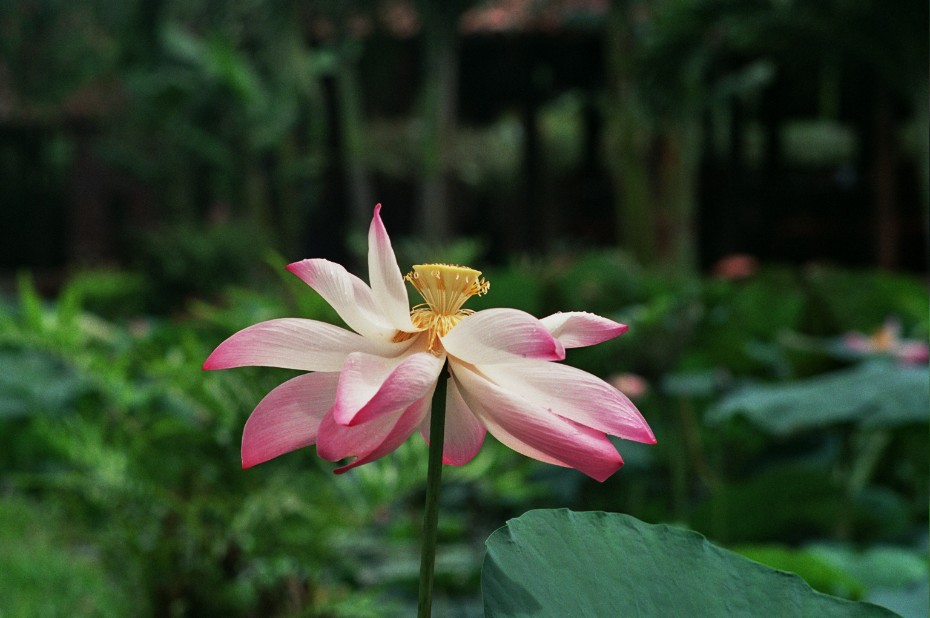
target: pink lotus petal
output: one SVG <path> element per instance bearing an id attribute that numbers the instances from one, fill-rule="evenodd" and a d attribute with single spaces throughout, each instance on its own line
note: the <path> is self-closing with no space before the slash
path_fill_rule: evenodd
<path id="1" fill-rule="evenodd" d="M 873 343 L 871 338 L 858 333 L 848 333 L 843 337 L 843 342 L 846 347 L 852 351 L 859 352 L 871 352 L 873 347 Z"/>
<path id="2" fill-rule="evenodd" d="M 593 345 L 616 337 L 627 331 L 628 326 L 588 312 L 560 312 L 543 318 L 540 320 L 551 333 L 556 338 L 567 348 L 583 347 Z"/>
<path id="3" fill-rule="evenodd" d="M 901 361 L 908 364 L 925 364 L 930 358 L 930 346 L 925 342 L 913 340 L 901 340 L 898 344 L 894 351 L 895 356 Z"/>
<path id="4" fill-rule="evenodd" d="M 656 442 L 652 431 L 636 407 L 625 395 L 609 384 L 591 374 L 570 366 L 552 363 L 530 361 L 522 363 L 489 367 L 487 373 L 494 382 L 509 393 L 523 398 L 532 405 L 547 409 L 563 417 L 605 433 L 634 441 L 652 444 Z"/>
<path id="5" fill-rule="evenodd" d="M 458 383 L 462 397 L 470 409 L 496 438 L 510 448 L 527 456 L 549 463 L 575 468 L 601 482 L 622 466 L 622 459 L 604 433 L 577 423 L 511 394 L 469 368 L 449 360 L 454 378 Z"/>
<path id="6" fill-rule="evenodd" d="M 335 474 L 341 474 L 350 469 L 370 462 L 382 457 L 396 450 L 402 443 L 406 441 L 422 421 L 429 413 L 431 405 L 432 391 L 405 410 L 393 427 L 378 446 L 364 455 L 360 456 L 349 464 L 334 470 Z"/>
<path id="7" fill-rule="evenodd" d="M 383 415 L 364 424 L 351 427 L 338 424 L 330 413 L 326 415 L 319 426 L 317 438 L 317 452 L 318 456 L 329 461 L 337 461 L 371 451 L 381 443 L 397 423 L 403 411 L 398 410 L 391 413 Z"/>
<path id="8" fill-rule="evenodd" d="M 247 420 L 243 432 L 241 454 L 243 468 L 248 468 L 297 449 L 313 444 L 316 440 L 320 423 L 334 402 L 338 377 L 338 373 L 312 373 L 296 377 L 278 386 L 263 398 Z"/>
<path id="9" fill-rule="evenodd" d="M 397 358 L 385 358 L 362 353 L 350 354 L 342 368 L 333 415 L 335 422 L 345 425 L 354 425 L 366 422 L 380 415 L 407 407 L 413 402 L 420 399 L 434 388 L 445 360 L 428 352 L 418 352 Z"/>
<path id="10" fill-rule="evenodd" d="M 461 396 L 455 381 L 450 379 L 447 383 L 445 418 L 444 443 L 442 462 L 447 465 L 461 466 L 472 460 L 480 450 L 486 433 L 486 429 L 468 408 Z M 430 439 L 430 418 L 428 414 L 422 421 L 420 429 L 421 433 L 429 445 Z"/>
<path id="11" fill-rule="evenodd" d="M 527 313 L 515 309 L 497 308 L 477 312 L 465 318 L 440 340 L 448 353 L 463 361 L 474 364 L 488 364 L 503 363 L 530 358 L 540 360 L 561 360 L 565 358 L 564 346 L 551 335 L 544 325 L 536 318 Z"/>
<path id="12" fill-rule="evenodd" d="M 397 330 L 384 316 L 369 287 L 360 279 L 350 273 L 342 266 L 324 259 L 307 259 L 287 265 L 287 269 L 301 279 L 320 294 L 337 312 L 350 328 L 363 336 L 388 341 L 393 338 Z"/>
<path id="13" fill-rule="evenodd" d="M 394 450 L 408 438 L 429 412 L 431 392 L 406 408 L 388 413 L 361 424 L 353 426 L 339 425 L 330 414 L 324 418 L 319 429 L 317 441 L 317 452 L 319 456 L 330 461 L 337 461 L 351 457 L 356 458 L 353 462 L 334 471 L 339 473 L 379 458 Z"/>
<path id="14" fill-rule="evenodd" d="M 262 322 L 246 328 L 232 335 L 218 346 L 204 362 L 203 368 L 208 370 L 247 366 L 264 366 L 313 371 L 338 371 L 351 351 L 362 351 L 382 355 L 397 355 L 409 347 L 410 343 L 392 343 L 369 339 L 345 329 L 326 323 L 300 318 L 283 318 Z"/>
<path id="15" fill-rule="evenodd" d="M 380 217 L 381 204 L 377 204 L 375 208 L 368 236 L 369 251 L 368 256 L 369 278 L 374 299 L 386 318 L 399 330 L 410 332 L 417 331 L 410 319 L 410 305 L 406 286 L 393 251 L 390 239 Z"/>

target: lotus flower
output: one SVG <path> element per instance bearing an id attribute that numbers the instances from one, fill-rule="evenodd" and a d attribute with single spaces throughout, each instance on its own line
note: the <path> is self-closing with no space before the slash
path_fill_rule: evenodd
<path id="1" fill-rule="evenodd" d="M 656 443 L 652 431 L 635 406 L 620 391 L 589 373 L 555 362 L 565 359 L 565 348 L 593 345 L 624 333 L 626 326 L 586 312 L 557 313 L 541 320 L 517 309 L 497 308 L 475 312 L 462 308 L 469 297 L 487 293 L 489 285 L 475 269 L 443 264 L 417 265 L 403 278 L 377 205 L 368 235 L 369 286 L 338 264 L 322 259 L 306 259 L 286 267 L 328 301 L 352 331 L 310 319 L 286 318 L 264 321 L 238 332 L 219 345 L 204 363 L 205 370 L 255 365 L 311 371 L 283 383 L 262 399 L 245 424 L 242 445 L 242 465 L 247 468 L 314 443 L 319 456 L 330 461 L 352 460 L 335 471 L 340 473 L 391 453 L 417 429 L 428 442 L 431 399 L 445 366 L 448 372 L 443 463 L 462 466 L 477 455 L 487 432 L 515 451 L 544 462 L 577 469 L 601 482 L 622 466 L 623 461 L 606 434 L 647 443 Z M 405 280 L 422 296 L 425 302 L 410 308 Z"/>
<path id="2" fill-rule="evenodd" d="M 845 349 L 858 355 L 867 356 L 890 356 L 905 364 L 926 364 L 930 355 L 930 348 L 926 341 L 901 338 L 901 321 L 894 317 L 889 317 L 884 324 L 871 335 L 866 335 L 854 332 L 845 334 L 842 342 Z"/>

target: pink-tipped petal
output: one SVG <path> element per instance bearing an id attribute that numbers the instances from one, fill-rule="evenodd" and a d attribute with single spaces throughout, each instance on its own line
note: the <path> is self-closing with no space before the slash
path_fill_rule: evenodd
<path id="1" fill-rule="evenodd" d="M 561 364 L 541 362 L 526 362 L 517 364 L 492 366 L 488 372 L 494 382 L 509 393 L 521 397 L 533 405 L 550 410 L 563 417 L 605 433 L 634 441 L 652 444 L 656 442 L 653 432 L 634 404 L 621 392 L 606 382 L 593 375 L 576 368 Z"/>
<path id="2" fill-rule="evenodd" d="M 545 326 L 536 318 L 527 313 L 514 309 L 498 308 L 479 311 L 465 318 L 440 340 L 448 354 L 468 363 L 477 364 L 505 363 L 523 359 L 552 360 L 561 360 L 565 358 L 564 346 L 551 335 Z"/>
<path id="3" fill-rule="evenodd" d="M 243 432 L 241 452 L 243 468 L 248 468 L 297 449 L 313 444 L 316 440 L 319 425 L 334 401 L 338 377 L 338 373 L 312 373 L 296 377 L 280 385 L 263 398 L 247 420 Z"/>
<path id="4" fill-rule="evenodd" d="M 444 440 L 442 463 L 448 465 L 461 466 L 471 461 L 479 452 L 486 434 L 486 429 L 468 408 L 460 393 L 454 380 L 450 379 L 447 382 Z M 421 424 L 420 431 L 427 443 L 430 442 L 430 419 L 427 415 Z"/>
<path id="5" fill-rule="evenodd" d="M 398 358 L 386 358 L 360 353 L 350 354 L 342 368 L 333 415 L 335 422 L 345 425 L 355 425 L 369 421 L 383 414 L 407 407 L 434 389 L 445 359 L 426 352 L 418 352 Z"/>
<path id="6" fill-rule="evenodd" d="M 340 327 L 318 321 L 298 318 L 282 318 L 262 322 L 246 328 L 232 335 L 218 346 L 204 362 L 203 368 L 209 370 L 248 366 L 266 366 L 311 371 L 339 371 L 349 353 L 359 351 L 382 355 L 398 355 L 410 344 L 387 342 L 369 339 Z"/>
<path id="7" fill-rule="evenodd" d="M 341 474 L 350 469 L 369 463 L 394 451 L 410 437 L 425 416 L 428 416 L 431 405 L 432 392 L 419 401 L 415 402 L 403 412 L 393 427 L 378 446 L 367 453 L 358 457 L 350 463 L 335 470 L 334 473 Z"/>
<path id="8" fill-rule="evenodd" d="M 927 343 L 921 341 L 905 340 L 900 342 L 894 351 L 895 356 L 904 363 L 909 364 L 923 364 L 927 362 L 930 357 L 930 348 Z"/>
<path id="9" fill-rule="evenodd" d="M 338 474 L 352 468 L 372 461 L 393 451 L 409 437 L 428 413 L 432 391 L 421 399 L 413 403 L 409 407 L 386 414 L 365 423 L 351 427 L 337 424 L 331 415 L 325 415 L 319 429 L 317 443 L 317 452 L 319 456 L 330 461 L 336 461 L 352 457 L 357 458 L 349 464 L 334 471 Z"/>
<path id="10" fill-rule="evenodd" d="M 348 272 L 343 266 L 324 259 L 307 259 L 287 265 L 287 270 L 296 275 L 316 291 L 333 307 L 348 326 L 363 336 L 388 341 L 393 338 L 397 330 L 384 316 L 370 289 L 362 280 Z"/>
<path id="11" fill-rule="evenodd" d="M 599 481 L 603 481 L 619 469 L 624 462 L 604 433 L 579 424 L 528 402 L 507 392 L 466 366 L 450 363 L 454 378 L 458 382 L 462 396 L 469 408 L 498 440 L 510 448 L 527 456 L 549 463 L 574 468 Z"/>
<path id="12" fill-rule="evenodd" d="M 396 329 L 408 332 L 417 331 L 410 319 L 410 308 L 407 290 L 392 247 L 391 242 L 380 216 L 381 203 L 375 206 L 368 236 L 369 251 L 368 256 L 369 277 L 374 298 L 384 315 Z"/>
<path id="13" fill-rule="evenodd" d="M 337 461 L 371 451 L 381 443 L 396 424 L 402 412 L 399 410 L 382 416 L 362 425 L 351 427 L 345 426 L 336 422 L 331 414 L 327 414 L 323 419 L 319 427 L 317 438 L 317 455 L 329 461 Z"/>
<path id="14" fill-rule="evenodd" d="M 593 345 L 616 337 L 624 333 L 629 328 L 624 324 L 618 323 L 598 315 L 586 312 L 561 312 L 545 317 L 540 320 L 551 333 L 556 338 L 567 348 L 583 347 Z"/>

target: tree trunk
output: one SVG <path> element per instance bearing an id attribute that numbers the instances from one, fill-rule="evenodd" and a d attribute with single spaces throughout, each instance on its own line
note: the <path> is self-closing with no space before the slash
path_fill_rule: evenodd
<path id="1" fill-rule="evenodd" d="M 918 147 L 919 151 L 917 159 L 918 165 L 924 223 L 922 228 L 924 239 L 924 256 L 930 252 L 930 141 L 921 138 Z M 924 136 L 930 135 L 930 109 L 928 109 L 928 98 L 930 98 L 930 92 L 927 81 L 924 81 L 921 87 L 917 89 L 919 94 L 916 96 L 915 113 L 918 119 L 919 135 Z"/>
<path id="2" fill-rule="evenodd" d="M 890 96 L 887 90 L 881 89 L 878 94 L 878 99 L 876 103 L 874 125 L 874 156 L 872 166 L 873 198 L 873 219 L 875 228 L 874 247 L 876 261 L 881 268 L 892 269 L 897 266 L 897 241 L 899 237 L 899 230 L 896 197 L 897 171 L 897 156 L 895 138 L 895 127 Z"/>
<path id="3" fill-rule="evenodd" d="M 697 267 L 696 218 L 701 142 L 701 134 L 699 120 L 686 118 L 678 124 L 672 126 L 665 136 L 658 184 L 663 214 L 663 225 L 660 234 L 662 262 L 679 272 L 693 272 Z"/>
<path id="4" fill-rule="evenodd" d="M 423 77 L 421 96 L 421 114 L 420 193 L 417 221 L 417 232 L 432 240 L 447 240 L 451 234 L 449 174 L 456 127 L 458 74 L 457 10 L 441 3 L 425 1 L 418 5 L 422 19 Z"/>
<path id="5" fill-rule="evenodd" d="M 335 76 L 335 85 L 338 104 L 338 119 L 340 132 L 346 187 L 349 199 L 350 229 L 365 229 L 370 219 L 371 211 L 374 206 L 373 194 L 365 158 L 367 147 L 365 136 L 365 118 L 359 81 L 356 54 L 350 48 L 352 42 L 347 39 L 342 46 L 342 60 Z"/>
<path id="6" fill-rule="evenodd" d="M 523 179 L 523 192 L 522 199 L 516 200 L 514 215 L 519 224 L 508 224 L 509 248 L 521 252 L 537 251 L 546 248 L 540 240 L 544 234 L 542 219 L 544 212 L 541 202 L 541 192 L 543 180 L 541 153 L 538 100 L 536 93 L 528 91 L 520 110 L 523 133 L 522 167 Z"/>
<path id="7" fill-rule="evenodd" d="M 606 31 L 608 82 L 605 112 L 606 124 L 605 133 L 608 155 L 608 170 L 615 193 L 615 213 L 618 241 L 642 263 L 653 263 L 657 257 L 657 226 L 650 188 L 649 152 L 652 140 L 652 126 L 644 113 L 635 83 L 633 59 L 634 42 L 628 7 L 625 2 L 611 2 Z"/>

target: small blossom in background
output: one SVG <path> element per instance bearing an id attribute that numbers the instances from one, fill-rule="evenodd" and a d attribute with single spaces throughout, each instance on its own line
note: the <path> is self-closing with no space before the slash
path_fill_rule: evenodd
<path id="1" fill-rule="evenodd" d="M 255 365 L 311 371 L 286 382 L 266 395 L 248 419 L 243 434 L 242 467 L 252 466 L 299 448 L 316 444 L 318 455 L 332 462 L 353 458 L 336 473 L 373 461 L 394 450 L 417 430 L 429 441 L 429 416 L 433 392 L 447 367 L 446 410 L 443 463 L 462 466 L 476 456 L 487 432 L 515 451 L 547 463 L 574 468 L 602 481 L 622 466 L 622 460 L 606 434 L 646 443 L 656 443 L 651 429 L 631 401 L 611 385 L 586 372 L 555 362 L 565 359 L 565 348 L 589 346 L 622 335 L 626 326 L 587 312 L 556 313 L 541 320 L 516 309 L 498 308 L 475 312 L 462 307 L 469 297 L 486 293 L 490 285 L 476 269 L 435 263 L 416 266 L 403 278 L 377 205 L 369 231 L 369 286 L 339 265 L 323 259 L 307 259 L 287 267 L 331 304 L 352 331 L 310 319 L 284 318 L 259 323 L 236 333 L 219 345 L 204 363 L 205 370 Z M 405 279 L 419 292 L 425 302 L 410 308 Z"/>
<path id="2" fill-rule="evenodd" d="M 758 270 L 758 262 L 755 257 L 747 254 L 732 254 L 722 258 L 716 262 L 713 268 L 713 272 L 718 278 L 730 280 L 738 280 L 747 279 L 753 276 Z"/>
<path id="3" fill-rule="evenodd" d="M 918 364 L 927 363 L 930 356 L 930 347 L 926 341 L 907 339 L 901 339 L 901 325 L 899 319 L 891 317 L 887 319 L 884 324 L 871 335 L 867 335 L 855 332 L 846 334 L 843 338 L 843 345 L 848 350 L 864 356 L 881 355 L 894 357 L 902 363 L 911 364 Z"/>
<path id="4" fill-rule="evenodd" d="M 638 400 L 645 396 L 649 391 L 650 387 L 648 380 L 638 374 L 630 373 L 623 373 L 611 376 L 607 381 L 615 388 L 634 401 Z"/>

